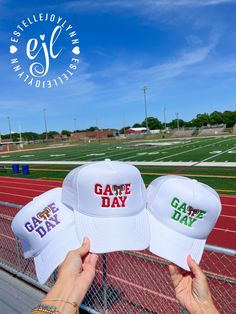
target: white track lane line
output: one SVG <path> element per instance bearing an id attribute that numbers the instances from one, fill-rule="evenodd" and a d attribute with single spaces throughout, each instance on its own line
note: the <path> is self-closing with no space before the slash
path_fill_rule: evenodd
<path id="1" fill-rule="evenodd" d="M 60 182 L 59 180 L 55 180 L 43 179 L 31 178 L 13 177 L 1 177 L 0 175 L 0 181 L 8 182 L 19 181 L 23 182 L 25 180 L 29 181 L 25 184 L 32 184 L 29 182 L 33 182 L 36 181 L 49 183 L 50 182 L 58 182 L 56 183 Z"/>
<path id="2" fill-rule="evenodd" d="M 1 194 L 15 196 L 23 198 L 27 198 L 32 199 L 36 196 L 30 196 L 15 194 L 3 192 L 0 192 L 0 196 Z"/>
<path id="3" fill-rule="evenodd" d="M 45 189 L 41 190 L 33 189 L 25 188 L 10 186 L 0 186 L 0 190 L 2 188 L 8 188 L 10 192 L 11 189 L 13 189 L 25 191 L 32 191 L 42 193 L 46 192 Z"/>
<path id="4" fill-rule="evenodd" d="M 39 184 L 35 184 L 32 182 L 33 183 L 17 182 L 16 181 L 17 185 L 20 185 L 27 186 L 27 185 L 31 187 L 33 186 L 39 188 L 41 185 L 41 187 L 50 188 L 59 187 L 57 186 L 49 185 Z M 8 184 L 12 184 L 12 186 L 15 182 L 5 181 L 1 181 L 0 179 L 0 186 L 7 186 Z"/>
<path id="5" fill-rule="evenodd" d="M 236 233 L 236 231 L 229 229 L 215 228 L 213 228 L 213 230 L 217 230 L 222 231 L 228 233 Z"/>

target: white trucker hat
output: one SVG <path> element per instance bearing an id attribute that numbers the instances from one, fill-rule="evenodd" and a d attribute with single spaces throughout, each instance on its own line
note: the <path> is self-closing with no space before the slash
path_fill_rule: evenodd
<path id="1" fill-rule="evenodd" d="M 168 175 L 156 179 L 152 181 L 147 190 L 147 204 L 151 236 L 149 250 L 153 253 L 172 262 L 186 270 L 190 270 L 187 263 L 187 256 L 190 254 L 198 264 L 201 259 L 207 237 L 213 228 L 221 212 L 221 204 L 220 199 L 215 190 L 208 186 L 195 180 L 180 176 Z"/>
<path id="2" fill-rule="evenodd" d="M 21 209 L 14 218 L 11 226 L 14 233 L 21 241 L 24 257 L 34 257 L 35 268 L 38 279 L 41 284 L 45 283 L 49 277 L 56 268 L 64 259 L 69 251 L 78 248 L 81 244 L 77 236 L 74 223 L 74 216 L 73 211 L 61 203 L 61 188 L 55 188 L 48 191 L 35 198 Z"/>
<path id="3" fill-rule="evenodd" d="M 76 226 L 80 240 L 85 236 L 88 236 L 91 242 L 91 252 L 96 253 L 104 253 L 122 250 L 141 250 L 147 248 L 149 244 L 149 229 L 148 218 L 146 208 L 146 189 L 140 173 L 136 167 L 124 162 L 106 160 L 89 164 L 73 169 L 66 177 L 63 183 L 62 194 L 62 201 L 68 206 L 74 209 Z"/>

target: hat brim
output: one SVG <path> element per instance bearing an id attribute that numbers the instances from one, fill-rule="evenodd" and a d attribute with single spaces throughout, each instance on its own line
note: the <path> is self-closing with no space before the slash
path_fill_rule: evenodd
<path id="1" fill-rule="evenodd" d="M 147 248 L 149 244 L 150 236 L 147 212 L 145 208 L 138 214 L 134 216 L 124 217 L 93 217 L 85 215 L 75 210 L 74 211 L 77 233 L 81 242 L 84 236 L 86 236 L 90 239 L 91 246 L 89 250 L 93 253 L 105 253 L 126 250 L 142 250 Z"/>
<path id="2" fill-rule="evenodd" d="M 48 279 L 53 272 L 64 260 L 68 252 L 75 249 L 80 248 L 81 244 L 77 236 L 75 228 L 71 226 L 71 228 L 64 231 L 60 233 L 60 236 L 58 236 L 52 241 L 43 250 L 38 256 L 34 257 L 34 260 L 37 277 L 40 284 L 44 284 Z"/>
<path id="3" fill-rule="evenodd" d="M 32 257 L 31 249 L 29 243 L 23 239 L 20 240 L 21 244 L 24 258 L 27 258 Z"/>
<path id="4" fill-rule="evenodd" d="M 190 271 L 189 267 L 187 263 L 187 256 L 191 255 L 195 261 L 199 264 L 204 250 L 206 239 L 197 239 L 190 237 L 184 235 L 175 231 L 159 222 L 149 211 L 148 214 L 150 229 L 150 242 L 149 249 L 152 253 L 170 261 L 184 269 Z"/>

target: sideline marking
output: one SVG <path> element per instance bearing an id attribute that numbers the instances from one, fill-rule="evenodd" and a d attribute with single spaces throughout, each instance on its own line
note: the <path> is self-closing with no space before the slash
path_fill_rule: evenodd
<path id="1" fill-rule="evenodd" d="M 224 178 L 236 178 L 236 176 L 229 176 L 225 175 L 227 176 L 221 175 L 212 175 L 208 174 L 210 175 L 198 174 L 193 174 L 181 173 L 182 176 L 187 176 L 192 177 L 196 176 L 197 177 L 207 177 Z M 141 172 L 141 174 L 146 175 L 167 175 L 167 173 L 163 173 L 147 172 Z"/>
<path id="2" fill-rule="evenodd" d="M 226 192 L 230 192 L 234 193 L 235 192 L 236 194 L 236 190 L 229 190 L 217 189 L 217 191 Z M 235 197 L 233 194 L 232 197 Z M 229 196 L 228 194 L 227 196 Z"/>

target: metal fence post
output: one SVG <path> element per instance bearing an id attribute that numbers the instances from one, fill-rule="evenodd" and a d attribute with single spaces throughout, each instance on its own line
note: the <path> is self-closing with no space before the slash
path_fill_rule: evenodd
<path id="1" fill-rule="evenodd" d="M 106 314 L 108 313 L 108 309 L 107 294 L 107 258 L 106 254 L 103 254 L 102 257 L 103 265 L 102 263 L 103 271 L 103 306 Z"/>
<path id="2" fill-rule="evenodd" d="M 19 238 L 15 237 L 16 248 L 17 262 L 17 271 L 20 272 L 21 270 L 21 265 L 20 258 L 21 260 L 20 255 L 20 251 L 19 246 L 18 239 Z"/>

